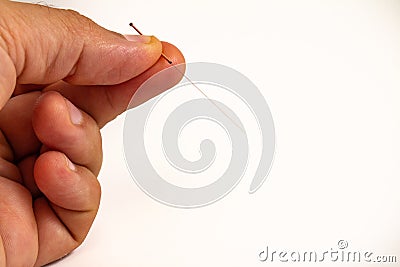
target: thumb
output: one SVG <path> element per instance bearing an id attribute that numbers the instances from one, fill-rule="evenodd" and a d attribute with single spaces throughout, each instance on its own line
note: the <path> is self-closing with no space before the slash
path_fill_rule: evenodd
<path id="1" fill-rule="evenodd" d="M 39 5 L 20 3 L 8 1 L 0 1 L 0 63 L 0 109 L 12 93 L 16 82 L 20 84 L 47 84 L 62 80 L 72 84 L 87 85 L 109 85 L 121 83 L 139 75 L 153 65 L 161 55 L 162 45 L 156 38 L 147 36 L 130 36 L 129 41 L 121 35 L 107 30 L 99 26 L 89 19 L 74 11 L 49 8 Z"/>

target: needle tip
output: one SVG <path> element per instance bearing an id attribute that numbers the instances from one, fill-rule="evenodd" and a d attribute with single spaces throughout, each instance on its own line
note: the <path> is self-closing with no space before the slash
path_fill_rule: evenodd
<path id="1" fill-rule="evenodd" d="M 170 64 L 174 63 L 166 56 L 166 55 L 162 53 L 161 56 Z"/>
<path id="2" fill-rule="evenodd" d="M 161 56 L 170 64 L 174 63 L 166 56 L 162 53 L 161 52 Z M 130 26 L 135 29 L 136 32 L 140 35 L 142 35 L 142 33 L 134 26 L 132 22 L 128 24 L 130 25 L 128 26 Z"/>

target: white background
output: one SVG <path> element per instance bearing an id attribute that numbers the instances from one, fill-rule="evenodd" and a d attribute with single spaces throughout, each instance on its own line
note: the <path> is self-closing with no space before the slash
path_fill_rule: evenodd
<path id="1" fill-rule="evenodd" d="M 232 266 L 268 266 L 258 261 L 258 253 L 267 246 L 277 250 L 313 250 L 322 251 L 337 247 L 338 239 L 348 240 L 350 251 L 367 250 L 386 255 L 397 255 L 400 261 L 400 1 L 283 1 L 181 0 L 159 1 L 155 0 L 67 1 L 47 0 L 48 4 L 77 10 L 106 28 L 123 33 L 133 33 L 127 24 L 132 21 L 144 32 L 175 44 L 182 50 L 188 62 L 201 61 L 217 62 L 234 68 L 246 75 L 259 87 L 270 106 L 276 123 L 277 149 L 274 165 L 266 183 L 255 195 L 247 194 L 252 176 L 247 176 L 235 190 L 220 202 L 201 209 L 185 210 L 168 207 L 156 202 L 140 191 L 131 178 L 124 161 L 122 137 L 123 115 L 102 130 L 104 141 L 104 164 L 99 179 L 102 185 L 103 195 L 99 214 L 84 245 L 54 266 Z M 400 266 L 398 262 L 387 266 Z M 331 263 L 323 266 L 339 266 Z M 291 266 L 287 263 L 278 266 Z M 292 266 L 305 266 L 298 263 Z"/>

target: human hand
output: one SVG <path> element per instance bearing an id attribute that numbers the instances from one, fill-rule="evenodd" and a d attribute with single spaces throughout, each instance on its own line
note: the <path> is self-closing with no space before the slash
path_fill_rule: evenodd
<path id="1" fill-rule="evenodd" d="M 0 232 L 0 266 L 41 266 L 56 260 L 69 253 L 83 242 L 96 215 L 100 199 L 100 186 L 96 178 L 100 169 L 102 158 L 100 128 L 125 110 L 135 90 L 152 75 L 170 65 L 160 56 L 162 49 L 175 64 L 184 62 L 182 54 L 173 46 L 159 41 L 153 37 L 130 36 L 128 41 L 121 35 L 106 30 L 75 12 L 28 4 L 0 1 Z"/>

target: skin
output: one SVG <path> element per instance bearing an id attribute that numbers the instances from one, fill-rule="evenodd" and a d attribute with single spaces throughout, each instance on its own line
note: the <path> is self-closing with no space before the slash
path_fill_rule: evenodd
<path id="1" fill-rule="evenodd" d="M 131 97 L 140 85 L 152 75 L 170 65 L 160 56 L 162 51 L 176 64 L 184 62 L 184 58 L 177 48 L 170 44 L 161 42 L 153 37 L 129 36 L 130 42 L 123 36 L 102 28 L 87 18 L 75 12 L 28 4 L 16 3 L 0 0 L 0 229 L 0 266 L 43 266 L 68 254 L 83 242 L 92 224 L 98 210 L 101 192 L 97 177 L 102 163 L 102 154 L 100 128 L 126 110 Z M 166 81 L 166 88 L 178 80 Z"/>

